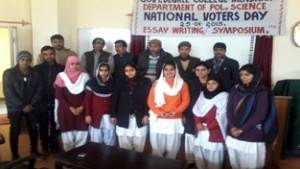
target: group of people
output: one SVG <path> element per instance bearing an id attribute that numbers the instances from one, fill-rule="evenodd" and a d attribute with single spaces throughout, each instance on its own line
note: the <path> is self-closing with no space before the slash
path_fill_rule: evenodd
<path id="1" fill-rule="evenodd" d="M 127 43 L 123 40 L 117 40 L 115 44 L 116 56 L 104 51 L 105 41 L 101 38 L 95 38 L 92 43 L 93 50 L 84 53 L 80 60 L 76 55 L 65 56 L 66 63 L 59 64 L 56 60 L 57 48 L 49 46 L 41 47 L 41 63 L 31 68 L 32 56 L 28 51 L 22 51 L 18 53 L 16 66 L 5 71 L 3 77 L 3 84 L 5 99 L 11 124 L 10 133 L 10 140 L 12 159 L 19 159 L 18 148 L 18 136 L 20 132 L 20 122 L 23 115 L 27 121 L 31 143 L 31 153 L 38 154 L 37 148 L 38 138 L 38 125 L 43 154 L 47 154 L 49 149 L 55 152 L 59 150 L 58 137 L 60 133 L 64 151 L 68 151 L 85 144 L 88 140 L 112 146 L 118 145 L 122 148 L 140 152 L 144 151 L 146 137 L 149 131 L 152 154 L 168 158 L 175 159 L 180 148 L 182 135 L 184 134 L 185 156 L 191 168 L 194 164 L 198 168 L 217 169 L 223 167 L 224 155 L 227 150 L 232 168 L 264 168 L 266 153 L 266 143 L 272 144 L 276 136 L 276 114 L 272 108 L 274 101 L 272 94 L 262 83 L 262 74 L 257 66 L 248 63 L 240 68 L 238 62 L 226 56 L 226 45 L 221 42 L 216 43 L 213 47 L 215 57 L 204 62 L 197 57 L 190 56 L 192 44 L 187 41 L 179 42 L 178 47 L 179 56 L 175 57 L 162 49 L 162 42 L 157 39 L 150 40 L 146 50 L 136 57 L 126 51 Z M 62 35 L 54 35 L 51 40 L 56 39 L 63 40 Z M 61 44 L 60 49 L 66 49 Z"/>

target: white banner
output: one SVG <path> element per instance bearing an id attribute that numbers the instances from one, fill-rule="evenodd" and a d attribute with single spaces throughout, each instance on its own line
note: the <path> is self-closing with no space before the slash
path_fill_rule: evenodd
<path id="1" fill-rule="evenodd" d="M 134 12 L 132 18 L 132 23 L 131 32 L 135 35 L 175 36 L 209 36 L 232 35 L 282 35 L 286 33 L 285 27 L 287 0 L 135 0 Z"/>

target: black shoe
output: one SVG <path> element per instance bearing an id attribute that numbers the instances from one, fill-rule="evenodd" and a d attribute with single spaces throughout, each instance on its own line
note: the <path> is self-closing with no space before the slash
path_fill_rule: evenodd
<path id="1" fill-rule="evenodd" d="M 189 163 L 183 168 L 186 169 L 197 169 L 196 165 L 194 164 L 196 163 Z"/>
<path id="2" fill-rule="evenodd" d="M 44 160 L 45 158 L 46 157 L 42 154 L 36 151 L 32 152 L 31 151 L 31 156 L 37 159 L 41 159 Z"/>
<path id="3" fill-rule="evenodd" d="M 12 160 L 13 161 L 19 159 L 19 155 L 12 155 L 11 161 Z"/>

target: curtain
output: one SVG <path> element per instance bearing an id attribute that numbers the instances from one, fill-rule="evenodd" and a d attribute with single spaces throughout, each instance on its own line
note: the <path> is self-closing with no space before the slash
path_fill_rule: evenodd
<path id="1" fill-rule="evenodd" d="M 255 49 L 254 53 L 253 64 L 258 65 L 260 68 L 263 74 L 263 81 L 266 86 L 270 88 L 271 88 L 271 77 L 272 55 L 273 41 L 273 37 L 271 36 L 257 36 L 256 38 Z"/>
<path id="2" fill-rule="evenodd" d="M 137 56 L 145 50 L 145 36 L 141 36 L 131 35 L 131 42 L 130 49 L 130 53 L 137 57 Z"/>

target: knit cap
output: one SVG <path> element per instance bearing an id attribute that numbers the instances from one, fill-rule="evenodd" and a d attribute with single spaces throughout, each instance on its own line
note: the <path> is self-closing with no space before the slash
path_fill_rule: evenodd
<path id="1" fill-rule="evenodd" d="M 185 46 L 190 47 L 192 46 L 190 42 L 186 41 L 183 41 L 178 44 L 178 48 Z"/>
<path id="2" fill-rule="evenodd" d="M 17 61 L 19 61 L 22 57 L 26 57 L 31 61 L 32 60 L 32 56 L 30 52 L 26 51 L 20 51 L 17 56 Z"/>

